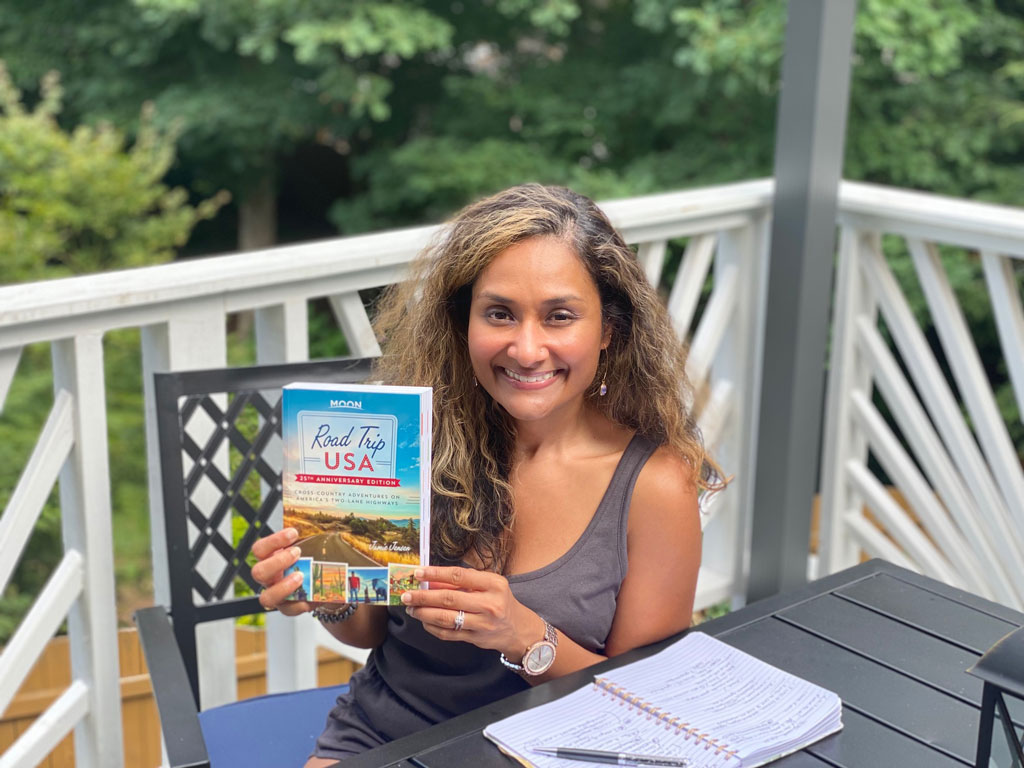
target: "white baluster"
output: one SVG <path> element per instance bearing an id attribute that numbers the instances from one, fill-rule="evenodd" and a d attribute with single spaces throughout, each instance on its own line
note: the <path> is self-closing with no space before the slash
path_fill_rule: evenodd
<path id="1" fill-rule="evenodd" d="M 751 358 L 757 354 L 756 330 L 760 322 L 759 297 L 763 284 L 757 279 L 763 268 L 764 233 L 758 220 L 744 227 L 725 231 L 704 241 L 713 245 L 717 242 L 715 261 L 715 290 L 719 292 L 719 306 L 732 308 L 720 315 L 724 323 L 716 343 L 694 341 L 691 354 L 711 356 L 710 379 L 710 397 L 700 422 L 705 439 L 726 475 L 734 478 L 730 486 L 710 501 L 714 516 L 708 508 L 703 549 L 706 567 L 718 570 L 729 585 L 729 596 L 736 606 L 740 605 L 746 590 L 748 541 L 752 499 L 751 484 L 756 427 L 757 395 Z M 698 335 L 705 334 L 715 314 L 715 307 L 702 320 Z M 739 274 L 749 276 L 743 280 L 736 279 Z"/>
<path id="2" fill-rule="evenodd" d="M 267 692 L 272 693 L 315 687 L 317 683 L 317 672 L 313 622 L 307 617 L 288 617 L 276 612 L 266 613 L 267 681 Z M 256 314 L 257 359 L 260 364 L 274 364 L 304 361 L 308 359 L 308 306 L 305 299 L 292 299 L 279 305 L 262 308 Z M 283 468 L 283 446 L 279 440 L 273 440 L 262 453 L 265 460 L 274 467 Z M 280 504 L 272 514 L 268 522 L 275 531 L 283 528 L 283 514 Z M 271 402 L 280 394 L 266 391 L 265 396 Z M 261 479 L 261 499 L 267 491 L 265 482 Z"/>
<path id="3" fill-rule="evenodd" d="M 329 296 L 329 302 L 333 312 L 345 336 L 351 355 L 355 357 L 377 357 L 381 355 L 381 351 L 364 306 L 358 292 L 354 291 L 349 293 Z"/>
<path id="4" fill-rule="evenodd" d="M 667 247 L 667 241 L 662 239 L 640 243 L 638 247 L 637 258 L 644 270 L 648 280 L 656 289 L 659 285 Z"/>
<path id="5" fill-rule="evenodd" d="M 959 304 L 946 275 L 938 250 L 934 244 L 908 238 L 908 245 L 940 340 L 951 370 L 974 426 L 974 430 L 1018 531 L 1024 531 L 1024 472 L 994 398 L 991 387 Z"/>
<path id="6" fill-rule="evenodd" d="M 693 236 L 687 245 L 667 303 L 667 307 L 677 333 L 682 337 L 689 335 L 692 322 L 714 253 L 717 237 L 715 233 Z"/>
<path id="7" fill-rule="evenodd" d="M 1016 279 L 1013 265 L 1009 257 L 1001 256 L 989 251 L 982 251 L 981 256 L 987 285 L 1005 360 L 1018 407 L 1019 419 L 1024 423 L 1024 311 L 1019 293 L 1016 287 Z"/>
<path id="8" fill-rule="evenodd" d="M 142 334 L 143 381 L 147 413 L 147 448 L 149 475 L 151 530 L 155 601 L 167 605 L 170 600 L 164 529 L 159 447 L 156 428 L 152 373 L 158 370 L 182 370 L 226 366 L 225 308 L 222 301 L 214 299 L 180 304 L 168 322 L 144 327 Z M 234 701 L 237 697 L 234 622 L 229 619 L 198 625 L 196 633 L 198 650 L 201 705 L 203 709 Z M 223 561 L 219 554 L 208 550 L 196 569 L 209 580 L 223 567 Z M 211 511 L 218 493 L 214 490 L 207 494 L 200 488 L 192 497 L 207 512 Z M 228 452 L 225 444 L 214 457 L 214 463 L 227 475 Z M 230 515 L 226 515 L 219 533 L 230 542 L 232 536 Z M 200 433 L 200 417 L 189 432 L 201 446 L 206 435 Z M 220 398 L 217 404 L 223 408 L 227 404 Z"/>
<path id="9" fill-rule="evenodd" d="M 11 384 L 18 365 L 22 349 L 21 347 L 13 347 L 15 348 L 0 349 L 0 413 L 2 413 L 4 404 Z"/>
<path id="10" fill-rule="evenodd" d="M 826 399 L 819 516 L 819 555 L 823 573 L 831 573 L 856 564 L 858 560 L 856 542 L 850 538 L 844 526 L 848 510 L 860 510 L 861 501 L 855 490 L 845 482 L 843 468 L 851 461 L 862 463 L 867 460 L 867 444 L 862 432 L 852 420 L 850 409 L 851 395 L 855 392 L 871 393 L 871 369 L 863 363 L 857 346 L 856 321 L 860 318 L 875 323 L 876 309 L 873 295 L 860 270 L 860 247 L 864 237 L 876 237 L 845 226 L 841 232 L 839 246 L 839 262 L 835 282 L 831 353 Z"/>
<path id="11" fill-rule="evenodd" d="M 872 319 L 858 318 L 857 323 L 858 344 L 866 367 L 873 371 L 874 380 L 896 423 L 946 509 L 956 523 L 965 544 L 974 552 L 978 562 L 987 564 L 989 588 L 1007 605 L 1024 605 L 1024 573 L 1015 564 L 1020 562 L 1007 519 L 979 506 L 947 451 L 927 414 L 882 338 Z"/>
<path id="12" fill-rule="evenodd" d="M 76 764 L 81 768 L 107 768 L 124 764 L 120 710 L 119 662 L 114 575 L 112 565 L 114 558 L 112 528 L 102 334 L 90 333 L 52 343 L 54 391 L 67 390 L 74 398 L 72 428 L 74 447 L 59 477 L 61 513 L 65 551 L 78 551 L 83 556 L 83 592 L 67 614 L 73 678 L 84 682 L 89 688 L 89 714 L 75 729 Z"/>

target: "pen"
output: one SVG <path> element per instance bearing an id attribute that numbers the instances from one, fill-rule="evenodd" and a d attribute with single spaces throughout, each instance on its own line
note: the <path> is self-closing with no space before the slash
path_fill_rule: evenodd
<path id="1" fill-rule="evenodd" d="M 676 757 L 649 755 L 574 748 L 535 748 L 530 751 L 563 759 L 604 763 L 623 766 L 664 766 L 674 768 L 685 768 L 691 765 L 690 759 Z"/>

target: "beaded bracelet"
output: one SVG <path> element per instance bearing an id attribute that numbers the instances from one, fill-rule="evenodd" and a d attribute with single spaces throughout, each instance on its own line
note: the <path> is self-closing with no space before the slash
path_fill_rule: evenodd
<path id="1" fill-rule="evenodd" d="M 311 611 L 311 615 L 320 622 L 330 624 L 339 623 L 346 620 L 352 616 L 356 610 L 358 604 L 352 603 L 340 609 L 330 610 L 318 608 Z"/>
<path id="2" fill-rule="evenodd" d="M 525 672 L 525 668 L 523 665 L 517 664 L 507 659 L 503 652 L 499 657 L 500 663 L 506 668 L 518 674 L 521 674 Z"/>

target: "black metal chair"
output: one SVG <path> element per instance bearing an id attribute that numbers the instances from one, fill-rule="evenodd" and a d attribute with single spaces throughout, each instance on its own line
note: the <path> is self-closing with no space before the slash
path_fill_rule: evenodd
<path id="1" fill-rule="evenodd" d="M 283 765 L 282 755 L 290 756 L 287 762 L 298 764 L 308 752 L 329 708 L 343 686 L 267 696 L 200 712 L 196 626 L 204 622 L 262 613 L 247 558 L 255 540 L 272 532 L 267 520 L 281 503 L 281 470 L 263 455 L 281 429 L 280 388 L 291 381 L 362 382 L 370 375 L 370 360 L 341 359 L 303 363 L 154 374 L 170 596 L 170 606 L 159 605 L 137 611 L 135 616 L 156 699 L 170 768 L 230 765 Z M 208 562 L 202 572 L 196 566 L 215 551 L 224 564 L 211 578 Z M 243 521 L 229 537 L 221 534 L 225 520 L 236 516 Z M 231 596 L 238 579 L 254 593 L 243 597 Z M 252 739 L 253 733 L 274 734 L 274 739 Z M 263 732 L 258 719 L 266 715 L 272 718 Z M 245 754 L 255 746 L 260 751 L 250 756 Z"/>

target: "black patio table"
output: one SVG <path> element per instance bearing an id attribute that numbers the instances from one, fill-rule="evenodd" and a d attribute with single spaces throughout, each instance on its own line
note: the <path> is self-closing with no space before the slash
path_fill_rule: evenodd
<path id="1" fill-rule="evenodd" d="M 703 631 L 774 665 L 837 692 L 843 700 L 843 730 L 773 764 L 779 768 L 957 768 L 974 764 L 983 683 L 965 672 L 995 641 L 1024 624 L 1024 614 L 880 560 L 872 560 L 787 593 L 768 598 L 698 627 Z M 507 698 L 339 763 L 346 768 L 510 768 L 516 764 L 482 736 L 482 729 L 494 721 L 569 693 L 590 682 L 595 674 L 650 655 L 683 635 L 679 635 Z"/>

